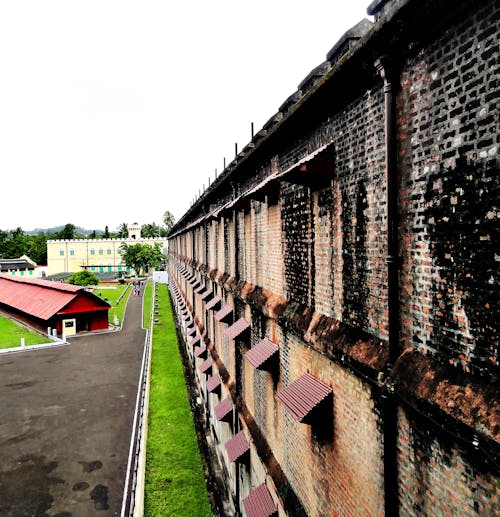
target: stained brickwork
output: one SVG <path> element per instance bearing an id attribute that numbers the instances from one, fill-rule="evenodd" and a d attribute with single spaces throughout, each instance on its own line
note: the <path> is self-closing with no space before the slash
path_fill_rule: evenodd
<path id="1" fill-rule="evenodd" d="M 499 515 L 500 457 L 498 243 L 499 162 L 498 157 L 498 2 L 391 0 L 371 3 L 377 22 L 358 44 L 341 40 L 335 48 L 349 53 L 330 56 L 321 80 L 290 98 L 281 109 L 172 230 L 170 237 L 172 283 L 180 287 L 223 382 L 221 393 L 207 396 L 206 409 L 237 508 L 252 489 L 265 482 L 282 515 Z M 299 422 L 277 395 L 306 373 L 331 388 L 333 395 Z M 216 321 L 203 300 L 185 283 L 181 269 L 187 264 L 235 310 L 231 321 Z M 243 429 L 250 442 L 250 460 L 237 474 L 220 443 Z M 257 369 L 243 356 L 265 337 L 280 348 L 274 360 Z M 236 409 L 230 421 L 218 422 L 212 415 L 214 404 L 228 396 Z M 229 340 L 224 330 L 241 317 L 251 325 L 246 335 Z M 392 268 L 397 269 L 395 290 L 389 288 Z M 393 194 L 398 207 L 393 220 L 390 208 Z M 395 254 L 389 245 L 392 236 L 397 237 Z M 374 63 L 380 59 L 383 73 L 379 75 Z M 395 177 L 395 192 L 387 187 Z"/>
<path id="2" fill-rule="evenodd" d="M 413 346 L 437 355 L 441 360 L 461 366 L 474 373 L 488 375 L 494 370 L 498 373 L 499 357 L 497 325 L 500 320 L 498 293 L 499 271 L 496 257 L 498 253 L 498 212 L 495 208 L 499 198 L 498 165 L 498 99 L 492 92 L 497 92 L 498 70 L 498 41 L 499 7 L 493 2 L 485 2 L 480 9 L 475 10 L 410 59 L 402 71 L 401 92 L 398 99 L 400 155 L 401 167 L 403 171 L 400 203 L 402 210 L 403 272 L 402 285 L 404 293 L 402 311 L 404 340 Z"/>

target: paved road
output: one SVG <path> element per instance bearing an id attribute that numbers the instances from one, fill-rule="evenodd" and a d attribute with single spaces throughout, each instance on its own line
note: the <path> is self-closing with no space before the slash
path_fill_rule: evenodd
<path id="1" fill-rule="evenodd" d="M 0 516 L 19 517 L 30 516 L 73 517 L 120 515 L 135 403 L 145 337 L 145 331 L 141 329 L 141 297 L 131 296 L 127 308 L 124 329 L 120 332 L 74 338 L 70 346 L 34 351 L 0 355 Z"/>

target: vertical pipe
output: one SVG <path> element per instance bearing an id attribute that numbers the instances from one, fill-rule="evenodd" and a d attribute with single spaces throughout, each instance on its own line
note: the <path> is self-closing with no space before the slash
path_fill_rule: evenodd
<path id="1" fill-rule="evenodd" d="M 395 86 L 394 81 L 396 76 L 393 64 L 387 56 L 382 56 L 375 64 L 378 71 L 384 81 L 385 121 L 386 188 L 387 220 L 387 253 L 385 261 L 387 265 L 388 328 L 389 362 L 389 368 L 393 365 L 399 354 L 399 273 L 398 224 L 398 183 L 395 104 Z M 384 468 L 384 481 L 385 515 L 389 517 L 399 517 L 397 440 L 398 436 L 396 403 L 393 395 L 389 390 L 385 389 L 382 396 L 383 412 Z"/>
<path id="2" fill-rule="evenodd" d="M 239 261 L 239 245 L 238 222 L 237 210 L 233 210 L 234 245 L 234 252 L 235 262 L 234 277 L 238 283 L 239 269 L 238 265 Z M 235 345 L 235 382 L 236 402 L 241 393 L 241 367 L 239 363 L 241 360 L 241 353 L 239 353 L 240 344 L 236 340 Z M 236 474 L 235 483 L 235 499 L 236 515 L 241 515 L 240 510 L 240 493 L 239 470 L 238 462 L 237 461 L 235 470 Z M 233 428 L 235 435 L 239 431 L 238 411 L 235 409 L 233 416 L 234 415 Z M 235 200 L 238 193 L 236 184 L 232 184 L 233 190 L 233 198 Z M 234 313 L 234 320 L 238 316 Z M 236 312 L 236 307 L 233 308 Z"/>

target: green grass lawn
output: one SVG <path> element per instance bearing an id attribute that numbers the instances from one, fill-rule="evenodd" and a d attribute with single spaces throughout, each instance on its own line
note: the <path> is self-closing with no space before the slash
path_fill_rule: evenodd
<path id="1" fill-rule="evenodd" d="M 152 300 L 153 284 L 150 282 L 146 284 L 146 285 L 143 297 L 143 327 L 148 328 L 149 326 L 151 310 L 152 310 Z"/>
<path id="2" fill-rule="evenodd" d="M 181 516 L 210 517 L 212 513 L 204 478 L 204 474 L 185 382 L 168 293 L 166 285 L 159 285 L 157 290 L 161 323 L 154 326 L 151 372 L 146 469 L 145 502 L 145 515 L 150 517 Z"/>
<path id="3" fill-rule="evenodd" d="M 0 316 L 0 348 L 8 348 L 20 346 L 20 339 L 25 337 L 25 345 L 31 345 L 49 343 L 52 341 L 45 336 L 29 330 L 25 327 L 5 317 Z"/>
<path id="4" fill-rule="evenodd" d="M 103 284 L 96 287 L 93 292 L 95 294 L 112 305 L 112 307 L 109 311 L 108 316 L 108 320 L 110 324 L 114 324 L 114 319 L 115 313 L 118 318 L 120 324 L 122 324 L 127 300 L 133 287 L 128 284 L 107 285 Z M 127 287 L 130 290 L 123 297 L 118 304 L 117 301 L 120 296 Z"/>

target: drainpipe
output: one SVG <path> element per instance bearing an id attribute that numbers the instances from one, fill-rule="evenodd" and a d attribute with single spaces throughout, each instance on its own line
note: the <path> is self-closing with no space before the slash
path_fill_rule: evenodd
<path id="1" fill-rule="evenodd" d="M 236 398 L 235 402 L 237 402 L 237 398 L 241 395 L 241 359 L 240 346 L 237 340 L 235 342 L 235 386 Z M 239 258 L 239 246 L 238 223 L 238 217 L 237 210 L 233 210 L 234 246 L 235 267 L 234 274 L 236 281 L 238 281 L 239 275 L 239 270 L 238 266 Z M 240 497 L 239 462 L 236 462 L 235 467 L 235 510 L 236 516 L 240 516 Z M 235 435 L 239 430 L 238 410 L 237 410 L 233 412 L 233 429 Z M 237 184 L 232 183 L 233 193 L 233 198 L 236 199 L 238 192 Z M 236 312 L 236 306 L 234 308 Z"/>
<path id="2" fill-rule="evenodd" d="M 384 82 L 385 114 L 385 153 L 386 159 L 387 255 L 385 261 L 387 265 L 388 329 L 389 363 L 388 367 L 389 372 L 399 354 L 399 260 L 398 237 L 398 189 L 395 98 L 395 67 L 388 56 L 384 56 L 376 61 L 375 65 Z M 389 386 L 382 393 L 383 417 L 384 462 L 384 487 L 385 513 L 386 517 L 399 517 L 397 438 L 398 434 L 397 409 L 395 399 Z"/>

